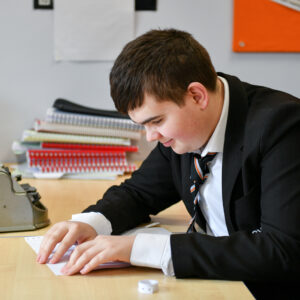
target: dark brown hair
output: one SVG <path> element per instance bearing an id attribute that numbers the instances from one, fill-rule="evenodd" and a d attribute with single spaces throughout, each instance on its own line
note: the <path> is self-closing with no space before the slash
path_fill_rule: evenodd
<path id="1" fill-rule="evenodd" d="M 142 105 L 145 93 L 152 95 L 159 101 L 172 101 L 179 105 L 183 104 L 183 99 L 188 86 L 191 82 L 201 82 L 209 91 L 215 91 L 216 85 L 217 75 L 211 61 L 208 53 L 205 48 L 196 41 L 189 33 L 173 29 L 165 30 L 152 30 L 144 34 L 127 44 L 117 58 L 110 73 L 111 96 L 118 111 L 125 113 Z"/>

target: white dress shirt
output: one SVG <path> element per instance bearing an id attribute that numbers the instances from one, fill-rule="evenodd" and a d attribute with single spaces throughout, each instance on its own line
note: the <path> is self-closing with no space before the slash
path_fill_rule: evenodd
<path id="1" fill-rule="evenodd" d="M 206 220 L 207 226 L 207 234 L 214 236 L 228 236 L 228 232 L 225 220 L 222 192 L 222 167 L 224 140 L 228 114 L 229 100 L 229 87 L 226 79 L 219 77 L 224 85 L 224 102 L 220 119 L 212 135 L 203 150 L 195 151 L 204 157 L 208 152 L 217 152 L 216 156 L 212 161 L 210 165 L 210 172 L 208 177 L 204 184 L 200 187 L 199 193 L 201 198 L 200 205 L 201 210 Z M 162 269 L 165 275 L 174 276 L 174 270 L 171 255 L 170 236 L 161 234 L 138 233 L 136 237 L 133 246 L 130 259 L 131 265 L 143 266 Z M 111 223 L 100 213 L 94 212 L 72 215 L 72 221 L 77 221 L 84 222 L 90 225 L 96 230 L 97 234 L 102 234 L 109 235 L 112 231 Z"/>

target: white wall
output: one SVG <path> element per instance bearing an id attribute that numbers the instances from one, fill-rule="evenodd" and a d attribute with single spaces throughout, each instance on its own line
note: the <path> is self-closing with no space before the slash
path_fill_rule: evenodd
<path id="1" fill-rule="evenodd" d="M 15 161 L 11 149 L 12 141 L 20 138 L 22 131 L 32 125 L 34 118 L 43 118 L 46 110 L 56 98 L 61 97 L 79 102 L 86 105 L 102 108 L 113 109 L 113 104 L 110 98 L 108 77 L 112 62 L 92 62 L 86 63 L 54 62 L 53 55 L 53 10 L 33 10 L 32 5 L 33 0 L 0 0 L 0 137 L 0 161 L 5 162 Z M 231 51 L 233 5 L 231 0 L 158 0 L 158 10 L 154 12 L 136 12 L 136 36 L 152 28 L 159 28 L 173 27 L 191 32 L 207 49 L 210 53 L 217 70 L 240 76 L 245 81 L 265 85 L 286 91 L 299 97 L 300 93 L 299 79 L 300 71 L 300 53 L 235 53 Z"/>

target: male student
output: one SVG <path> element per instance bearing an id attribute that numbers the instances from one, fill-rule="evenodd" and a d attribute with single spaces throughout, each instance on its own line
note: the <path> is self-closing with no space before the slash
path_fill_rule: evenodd
<path id="1" fill-rule="evenodd" d="M 255 86 L 241 81 L 236 77 L 216 72 L 206 50 L 188 33 L 171 29 L 150 31 L 127 44 L 115 62 L 110 74 L 111 95 L 118 110 L 128 114 L 134 122 L 145 125 L 147 140 L 160 142 L 131 178 L 119 186 L 113 186 L 105 193 L 102 199 L 68 221 L 55 224 L 45 236 L 37 258 L 38 262 L 45 263 L 57 243 L 62 243 L 50 263 L 56 263 L 73 243 L 79 243 L 63 272 L 68 275 L 80 272 L 85 275 L 100 263 L 115 260 L 130 262 L 134 265 L 161 268 L 166 275 L 174 275 L 179 278 L 194 277 L 210 279 L 243 280 L 251 287 L 255 285 L 258 298 L 260 289 L 270 286 L 268 293 L 272 292 L 276 286 L 292 286 L 291 282 L 299 279 L 300 270 L 300 105 L 297 98 L 285 93 L 260 86 Z M 182 200 L 192 218 L 188 233 L 167 235 L 139 234 L 135 236 L 117 236 L 124 231 L 150 220 L 149 215 L 157 213 Z"/>

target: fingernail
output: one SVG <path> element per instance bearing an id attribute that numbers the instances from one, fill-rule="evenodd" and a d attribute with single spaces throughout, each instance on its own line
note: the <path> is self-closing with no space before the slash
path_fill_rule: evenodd
<path id="1" fill-rule="evenodd" d="M 55 263 L 55 260 L 53 258 L 51 259 L 50 260 L 48 263 L 51 264 Z"/>
<path id="2" fill-rule="evenodd" d="M 38 255 L 36 259 L 37 262 L 40 262 L 40 257 L 42 256 Z"/>
<path id="3" fill-rule="evenodd" d="M 81 270 L 80 271 L 81 274 L 85 274 L 86 273 L 88 268 L 86 267 L 88 266 L 83 266 L 85 267 Z"/>

